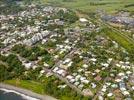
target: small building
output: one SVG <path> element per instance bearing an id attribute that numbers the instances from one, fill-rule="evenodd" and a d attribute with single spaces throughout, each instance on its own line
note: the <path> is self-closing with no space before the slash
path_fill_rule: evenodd
<path id="1" fill-rule="evenodd" d="M 85 23 L 89 21 L 85 18 L 80 18 L 79 21 L 83 23 Z"/>
<path id="2" fill-rule="evenodd" d="M 95 80 L 98 81 L 102 80 L 102 79 L 99 75 L 95 77 Z"/>

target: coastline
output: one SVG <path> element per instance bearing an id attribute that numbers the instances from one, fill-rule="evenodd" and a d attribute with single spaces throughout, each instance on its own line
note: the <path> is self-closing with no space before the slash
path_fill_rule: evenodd
<path id="1" fill-rule="evenodd" d="M 15 91 L 15 94 L 17 92 L 26 96 L 30 96 L 29 97 L 41 100 L 58 100 L 53 97 L 46 95 L 41 95 L 33 92 L 29 90 L 24 89 L 10 85 L 4 83 L 0 83 L 0 89 L 5 89 L 13 91 Z"/>

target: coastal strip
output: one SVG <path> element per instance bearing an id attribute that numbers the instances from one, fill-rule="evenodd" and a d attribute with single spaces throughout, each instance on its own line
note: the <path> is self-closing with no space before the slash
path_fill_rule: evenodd
<path id="1" fill-rule="evenodd" d="M 9 92 L 14 93 L 20 96 L 26 100 L 39 100 L 41 99 L 34 98 L 24 94 L 17 92 L 16 91 L 3 88 L 0 88 L 0 91 L 4 91 L 4 95 L 6 93 L 11 93 Z"/>
<path id="2" fill-rule="evenodd" d="M 5 90 L 8 91 L 8 89 L 10 93 L 10 91 L 16 93 L 17 94 L 21 94 L 21 96 L 30 97 L 34 99 L 35 97 L 35 100 L 58 100 L 50 96 L 46 95 L 41 95 L 28 90 L 20 88 L 10 85 L 2 83 L 0 83 L 0 88 L 1 90 Z"/>

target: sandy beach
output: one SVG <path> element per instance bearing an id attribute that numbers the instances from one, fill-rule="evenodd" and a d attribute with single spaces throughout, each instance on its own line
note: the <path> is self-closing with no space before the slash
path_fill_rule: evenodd
<path id="1" fill-rule="evenodd" d="M 11 91 L 11 90 L 16 92 L 17 94 L 17 92 L 24 95 L 34 98 L 41 100 L 58 100 L 50 96 L 46 95 L 41 95 L 33 92 L 29 90 L 24 89 L 10 85 L 2 83 L 0 83 L 0 88 L 2 89 L 6 89 Z"/>

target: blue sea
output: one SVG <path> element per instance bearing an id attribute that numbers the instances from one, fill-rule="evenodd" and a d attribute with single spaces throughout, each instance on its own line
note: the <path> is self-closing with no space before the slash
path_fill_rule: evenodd
<path id="1" fill-rule="evenodd" d="M 20 93 L 13 90 L 1 89 L 0 87 L 0 100 L 38 100 L 38 99 L 25 95 Z"/>

